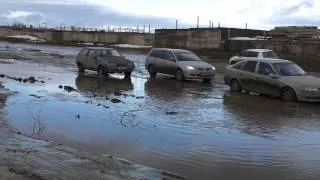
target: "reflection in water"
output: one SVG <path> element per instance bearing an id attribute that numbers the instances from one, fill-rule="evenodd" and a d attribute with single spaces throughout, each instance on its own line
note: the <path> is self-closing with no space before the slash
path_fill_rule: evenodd
<path id="1" fill-rule="evenodd" d="M 76 79 L 76 85 L 78 90 L 86 94 L 96 94 L 100 96 L 108 96 L 112 95 L 116 92 L 120 92 L 129 91 L 133 90 L 133 85 L 130 78 L 119 79 L 119 78 L 108 77 L 95 75 L 91 75 L 79 74 L 77 78 Z"/>
<path id="2" fill-rule="evenodd" d="M 320 127 L 320 115 L 319 106 L 315 104 L 295 103 L 289 103 L 283 102 L 279 100 L 255 96 L 239 94 L 225 94 L 223 99 L 224 108 L 226 112 L 236 120 L 237 127 L 241 128 L 241 130 L 246 132 L 250 134 L 267 134 L 279 132 L 283 129 L 287 132 L 288 131 L 293 131 L 298 129 L 303 130 L 313 130 L 317 131 Z"/>

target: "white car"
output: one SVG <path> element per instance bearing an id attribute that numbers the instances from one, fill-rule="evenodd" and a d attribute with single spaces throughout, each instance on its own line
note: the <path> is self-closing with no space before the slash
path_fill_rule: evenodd
<path id="1" fill-rule="evenodd" d="M 229 63 L 231 65 L 232 65 L 241 61 L 246 60 L 256 60 L 258 57 L 258 59 L 263 58 L 275 59 L 279 59 L 279 57 L 273 50 L 265 49 L 249 49 L 241 52 L 237 55 L 230 58 Z"/>

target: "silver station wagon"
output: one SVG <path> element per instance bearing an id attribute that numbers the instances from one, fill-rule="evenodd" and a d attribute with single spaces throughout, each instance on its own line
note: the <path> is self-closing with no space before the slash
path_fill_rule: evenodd
<path id="1" fill-rule="evenodd" d="M 215 67 L 203 61 L 196 55 L 192 52 L 187 50 L 177 49 L 160 48 L 152 49 L 146 59 L 145 67 L 148 71 L 151 77 L 155 77 L 157 73 L 161 73 L 175 76 L 177 80 L 182 81 L 186 79 L 201 79 L 205 82 L 210 82 L 213 77 L 214 77 L 215 73 Z"/>
<path id="2" fill-rule="evenodd" d="M 97 71 L 99 73 L 97 74 L 102 74 L 106 75 L 109 73 L 124 73 L 126 77 L 130 77 L 131 74 L 134 68 L 135 67 L 133 62 L 120 55 L 118 51 L 112 48 L 94 47 L 86 47 L 88 48 L 83 48 L 78 54 L 76 57 L 76 63 L 80 72 L 84 72 L 86 70 L 85 69 Z"/>

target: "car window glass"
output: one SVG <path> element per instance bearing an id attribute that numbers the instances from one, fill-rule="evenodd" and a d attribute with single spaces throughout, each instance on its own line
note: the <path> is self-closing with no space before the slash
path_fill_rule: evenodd
<path id="1" fill-rule="evenodd" d="M 94 55 L 95 57 L 95 51 L 93 50 L 89 50 L 88 55 L 89 56 L 93 57 Z"/>
<path id="2" fill-rule="evenodd" d="M 86 56 L 88 52 L 88 49 L 83 49 L 80 53 L 81 56 Z"/>
<path id="3" fill-rule="evenodd" d="M 278 59 L 279 58 L 277 54 L 273 51 L 269 51 L 267 52 L 263 52 L 263 57 L 266 58 L 271 58 Z"/>
<path id="4" fill-rule="evenodd" d="M 102 51 L 101 56 L 105 57 L 106 56 L 111 56 L 111 54 L 109 50 L 106 49 Z"/>
<path id="5" fill-rule="evenodd" d="M 174 61 L 174 59 L 171 53 L 169 52 L 163 52 L 163 59 L 171 61 Z"/>
<path id="6" fill-rule="evenodd" d="M 232 67 L 236 69 L 241 69 L 243 65 L 245 62 L 242 62 L 238 63 L 233 66 Z"/>
<path id="7" fill-rule="evenodd" d="M 245 57 L 258 57 L 259 52 L 258 54 L 258 52 L 248 51 L 247 52 Z"/>
<path id="8" fill-rule="evenodd" d="M 249 61 L 243 66 L 242 70 L 250 72 L 255 72 L 256 64 L 257 66 L 257 61 Z"/>
<path id="9" fill-rule="evenodd" d="M 113 49 L 110 50 L 112 56 L 121 56 L 119 52 L 117 50 Z"/>
<path id="10" fill-rule="evenodd" d="M 260 62 L 259 64 L 258 73 L 264 75 L 268 76 L 268 75 L 272 74 L 276 74 L 275 73 L 269 64 L 264 62 Z"/>

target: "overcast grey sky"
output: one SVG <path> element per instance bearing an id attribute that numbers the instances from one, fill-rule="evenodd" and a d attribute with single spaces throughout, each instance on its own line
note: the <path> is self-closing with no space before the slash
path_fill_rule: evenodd
<path id="1" fill-rule="evenodd" d="M 200 24 L 204 27 L 209 25 L 209 20 L 213 20 L 215 27 L 220 21 L 222 26 L 244 28 L 247 21 L 249 28 L 269 29 L 279 25 L 307 25 L 320 26 L 320 0 L 219 0 L 50 0 L 0 0 L 0 24 L 19 22 L 36 25 L 40 23 L 46 23 L 50 26 L 73 25 L 91 27 L 124 26 L 133 27 L 146 25 L 150 24 L 153 28 L 160 28 L 164 27 L 171 28 L 175 28 L 175 20 L 178 19 L 180 26 L 187 27 L 194 27 L 198 16 L 200 16 Z"/>

